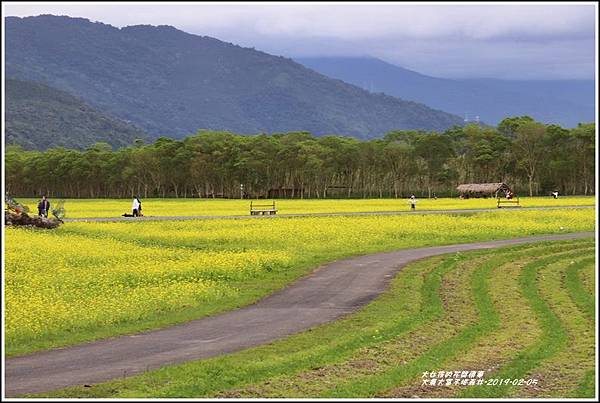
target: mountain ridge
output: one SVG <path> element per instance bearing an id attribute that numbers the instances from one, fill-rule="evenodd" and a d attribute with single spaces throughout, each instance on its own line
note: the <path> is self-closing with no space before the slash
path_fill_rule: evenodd
<path id="1" fill-rule="evenodd" d="M 372 57 L 315 57 L 313 58 L 296 58 L 297 61 L 330 77 L 337 78 L 372 91 L 383 91 L 388 94 L 425 103 L 432 107 L 442 109 L 462 116 L 467 112 L 471 120 L 477 115 L 490 124 L 496 124 L 505 117 L 521 115 L 529 115 L 542 122 L 574 127 L 579 123 L 594 121 L 595 103 L 595 84 L 593 80 L 507 80 L 491 78 L 459 79 L 452 79 L 428 76 Z"/>
<path id="2" fill-rule="evenodd" d="M 23 18 L 6 17 L 6 71 L 8 77 L 41 82 L 80 97 L 99 110 L 140 126 L 154 137 L 164 135 L 179 138 L 202 129 L 225 130 L 246 134 L 264 132 L 308 131 L 317 135 L 332 134 L 351 135 L 360 138 L 380 137 L 390 130 L 403 129 L 442 130 L 462 123 L 460 116 L 433 109 L 423 104 L 386 95 L 374 94 L 342 81 L 329 78 L 287 58 L 224 42 L 214 38 L 190 34 L 169 26 L 135 25 L 121 28 L 80 18 L 45 16 Z"/>

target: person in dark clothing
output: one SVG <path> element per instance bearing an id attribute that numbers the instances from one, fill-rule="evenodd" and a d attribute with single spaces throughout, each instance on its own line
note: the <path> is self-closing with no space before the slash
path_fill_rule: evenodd
<path id="1" fill-rule="evenodd" d="M 139 197 L 135 196 L 137 197 L 135 197 L 138 203 L 138 214 L 139 216 L 143 216 L 142 211 L 142 205 L 140 200 Z"/>
<path id="2" fill-rule="evenodd" d="M 38 204 L 38 214 L 39 216 L 48 217 L 48 213 L 50 208 L 50 203 L 46 196 L 43 196 L 41 201 Z"/>

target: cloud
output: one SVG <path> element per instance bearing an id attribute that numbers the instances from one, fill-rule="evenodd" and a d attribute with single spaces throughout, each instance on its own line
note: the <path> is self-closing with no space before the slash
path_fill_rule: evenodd
<path id="1" fill-rule="evenodd" d="M 595 18 L 595 7 L 591 5 L 547 4 L 543 5 L 515 4 L 468 5 L 464 4 L 446 5 L 412 5 L 388 3 L 359 4 L 329 4 L 325 3 L 305 4 L 206 4 L 182 3 L 168 4 L 64 4 L 29 4 L 5 3 L 7 15 L 32 15 L 42 13 L 56 13 L 88 17 L 121 26 L 143 23 L 158 24 L 171 24 L 193 30 L 249 30 L 265 35 L 319 36 L 337 38 L 375 38 L 391 35 L 406 38 L 438 38 L 451 36 L 475 39 L 489 39 L 512 35 L 531 36 L 580 35 L 593 33 Z"/>
<path id="2" fill-rule="evenodd" d="M 466 74 L 476 74 L 478 65 L 493 74 L 500 73 L 517 75 L 524 74 L 522 68 L 534 68 L 528 75 L 537 76 L 535 57 L 554 63 L 562 57 L 568 57 L 579 66 L 572 66 L 572 77 L 594 77 L 596 6 L 592 3 L 508 4 L 464 4 L 342 3 L 259 3 L 255 4 L 231 3 L 175 3 L 168 4 L 146 3 L 90 3 L 86 4 L 48 3 L 5 3 L 3 5 L 5 15 L 25 16 L 46 13 L 83 17 L 111 24 L 119 27 L 138 24 L 171 25 L 190 33 L 212 36 L 234 43 L 288 56 L 335 55 L 374 55 L 410 67 L 417 67 L 425 72 L 443 74 L 460 73 L 461 62 Z M 558 75 L 550 68 L 544 68 L 545 74 Z M 510 63 L 503 65 L 492 69 L 492 63 Z"/>

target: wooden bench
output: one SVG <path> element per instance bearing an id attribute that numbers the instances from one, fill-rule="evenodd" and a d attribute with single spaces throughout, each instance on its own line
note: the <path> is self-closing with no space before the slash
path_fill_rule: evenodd
<path id="1" fill-rule="evenodd" d="M 251 200 L 250 207 L 250 215 L 266 215 L 264 214 L 272 215 L 276 214 L 277 210 L 275 206 L 275 201 L 272 202 L 272 204 L 256 204 L 252 201 Z"/>
<path id="2" fill-rule="evenodd" d="M 498 202 L 497 206 L 498 208 L 507 207 L 521 207 L 519 202 L 519 198 L 517 196 L 516 198 L 510 199 L 504 199 L 498 198 L 497 201 Z M 506 206 L 502 206 L 502 204 L 507 204 Z"/>

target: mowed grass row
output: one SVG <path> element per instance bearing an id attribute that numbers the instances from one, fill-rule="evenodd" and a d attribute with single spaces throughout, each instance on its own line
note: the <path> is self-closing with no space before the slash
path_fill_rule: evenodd
<path id="1" fill-rule="evenodd" d="M 228 397 L 245 398 L 270 397 L 492 397 L 594 397 L 594 322 L 587 309 L 575 301 L 572 282 L 566 278 L 570 271 L 587 272 L 594 270 L 594 239 L 570 241 L 536 243 L 507 248 L 453 254 L 421 260 L 402 269 L 383 295 L 357 312 L 335 322 L 262 346 L 223 356 L 150 371 L 142 375 L 92 386 L 88 388 L 76 387 L 44 394 L 51 397 Z M 484 381 L 507 376 L 526 379 L 538 378 L 537 387 L 501 386 L 432 386 L 423 384 L 422 373 L 444 371 L 484 371 Z M 563 368 L 569 356 L 575 357 L 576 364 Z"/>
<path id="2" fill-rule="evenodd" d="M 548 305 L 559 325 L 564 329 L 562 350 L 544 362 L 531 372 L 531 376 L 539 379 L 544 383 L 540 386 L 524 387 L 517 392 L 523 396 L 551 397 L 560 394 L 571 397 L 578 397 L 580 392 L 578 386 L 593 390 L 594 379 L 588 379 L 587 373 L 593 372 L 595 349 L 595 341 L 593 336 L 595 321 L 593 298 L 581 298 L 590 294 L 580 294 L 583 290 L 577 278 L 572 277 L 570 273 L 576 273 L 581 270 L 588 272 L 594 272 L 595 259 L 592 255 L 584 258 L 576 258 L 550 264 L 537 270 L 537 280 L 540 297 L 547 301 Z M 558 332 L 553 328 L 546 333 L 554 337 L 553 341 L 560 340 Z M 563 322 L 569 325 L 564 327 Z"/>
<path id="3" fill-rule="evenodd" d="M 438 215 L 288 218 L 279 220 L 231 220 L 95 223 L 68 223 L 53 231 L 7 228 L 5 277 L 7 354 L 12 355 L 170 325 L 245 305 L 283 287 L 320 264 L 345 257 L 395 249 L 470 242 L 540 234 L 594 230 L 594 210 L 513 211 L 459 215 Z"/>
<path id="4" fill-rule="evenodd" d="M 163 199 L 152 198 L 142 199 L 143 213 L 147 216 L 194 216 L 249 215 L 250 200 L 200 199 Z M 331 213 L 348 212 L 397 211 L 410 210 L 410 204 L 405 199 L 332 199 L 322 200 L 312 199 L 292 200 L 286 199 L 276 200 L 276 206 L 279 214 Z M 131 199 L 65 199 L 66 218 L 120 217 L 124 213 L 131 213 Z M 440 198 L 436 200 L 419 197 L 416 210 L 482 209 L 497 207 L 496 199 L 492 198 L 459 200 L 459 198 Z M 557 199 L 550 197 L 520 197 L 520 204 L 524 207 L 547 207 L 595 205 L 595 198 L 591 196 L 562 196 Z M 18 199 L 22 203 L 28 206 L 33 213 L 37 214 L 37 199 Z M 50 201 L 56 205 L 59 199 L 55 198 Z"/>

